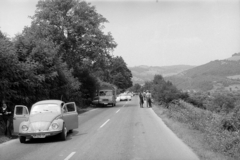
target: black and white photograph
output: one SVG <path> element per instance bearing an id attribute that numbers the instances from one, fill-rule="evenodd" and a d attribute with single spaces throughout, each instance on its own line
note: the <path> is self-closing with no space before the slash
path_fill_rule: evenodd
<path id="1" fill-rule="evenodd" d="M 0 0 L 0 160 L 240 160 L 240 0 Z"/>

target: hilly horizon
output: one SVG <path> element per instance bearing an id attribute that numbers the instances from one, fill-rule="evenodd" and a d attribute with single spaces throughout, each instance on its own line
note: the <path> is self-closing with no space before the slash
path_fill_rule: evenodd
<path id="1" fill-rule="evenodd" d="M 229 58 L 221 60 L 215 60 L 205 64 L 197 66 L 185 65 L 161 66 L 153 66 L 141 65 L 133 67 L 129 67 L 133 75 L 132 81 L 134 85 L 136 83 L 143 84 L 147 81 L 153 80 L 154 75 L 159 74 L 163 76 L 166 80 L 170 81 L 179 89 L 190 91 L 209 91 L 214 92 L 217 90 L 240 91 L 240 53 L 235 53 Z"/>
<path id="2" fill-rule="evenodd" d="M 222 60 L 218 60 L 212 61 L 203 65 L 198 66 L 185 71 L 176 75 L 171 76 L 164 78 L 167 80 L 171 81 L 177 88 L 185 90 L 203 91 L 207 91 L 214 92 L 218 90 L 233 91 L 239 91 L 240 89 L 240 53 L 235 53 L 229 58 Z"/>
<path id="3" fill-rule="evenodd" d="M 141 65 L 133 67 L 128 67 L 131 71 L 133 76 L 132 80 L 134 85 L 136 83 L 143 84 L 147 81 L 149 81 L 153 80 L 154 75 L 159 74 L 165 77 L 165 76 L 169 76 L 178 74 L 182 72 L 191 68 L 195 67 L 196 66 L 186 65 L 182 65 L 164 66 L 154 66 Z"/>

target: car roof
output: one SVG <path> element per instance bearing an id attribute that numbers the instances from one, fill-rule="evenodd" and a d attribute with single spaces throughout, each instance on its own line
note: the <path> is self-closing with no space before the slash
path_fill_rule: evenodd
<path id="1" fill-rule="evenodd" d="M 43 101 L 39 101 L 32 105 L 46 104 L 52 103 L 60 105 L 65 102 L 61 101 L 62 100 L 41 100 Z"/>

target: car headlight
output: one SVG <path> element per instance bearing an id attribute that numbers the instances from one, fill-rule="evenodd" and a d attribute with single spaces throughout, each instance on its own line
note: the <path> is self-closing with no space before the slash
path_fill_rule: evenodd
<path id="1" fill-rule="evenodd" d="M 59 128 L 59 125 L 56 123 L 52 123 L 50 127 L 50 129 L 55 130 Z"/>
<path id="2" fill-rule="evenodd" d="M 22 128 L 22 131 L 27 131 L 28 130 L 28 126 L 24 125 L 20 128 Z"/>

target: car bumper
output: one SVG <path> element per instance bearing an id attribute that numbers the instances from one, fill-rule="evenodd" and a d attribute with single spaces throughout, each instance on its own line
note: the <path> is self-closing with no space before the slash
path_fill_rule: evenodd
<path id="1" fill-rule="evenodd" d="M 106 105 L 110 105 L 114 103 L 115 102 L 109 101 L 100 101 L 99 104 Z"/>
<path id="2" fill-rule="evenodd" d="M 59 130 L 55 131 L 48 131 L 34 132 L 30 132 L 20 133 L 17 135 L 26 137 L 39 138 L 44 138 L 49 136 L 53 136 L 58 134 L 62 132 L 62 130 Z"/>

